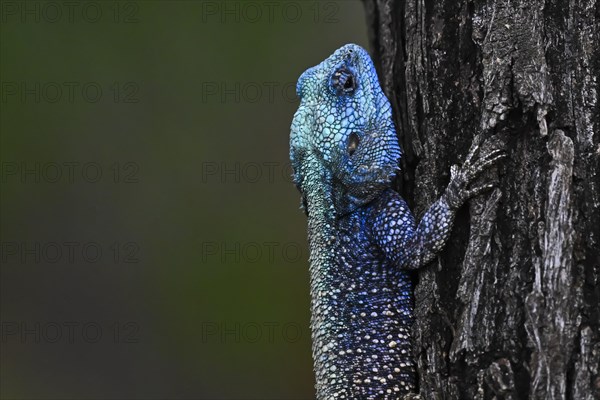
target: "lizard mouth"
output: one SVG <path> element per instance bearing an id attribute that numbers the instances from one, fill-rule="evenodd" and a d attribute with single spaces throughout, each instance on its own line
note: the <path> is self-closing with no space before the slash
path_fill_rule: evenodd
<path id="1" fill-rule="evenodd" d="M 375 181 L 383 183 L 388 182 L 395 177 L 395 176 L 399 168 L 386 167 L 382 167 L 371 165 L 366 165 L 362 164 L 357 167 L 354 172 L 354 176 L 361 181 Z"/>

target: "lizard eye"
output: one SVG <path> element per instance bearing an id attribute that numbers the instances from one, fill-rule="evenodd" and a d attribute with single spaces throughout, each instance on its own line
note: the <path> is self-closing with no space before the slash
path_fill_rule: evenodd
<path id="1" fill-rule="evenodd" d="M 338 95 L 345 94 L 349 94 L 353 92 L 356 88 L 356 81 L 354 75 L 347 67 L 343 66 L 336 70 L 331 78 L 333 87 Z"/>
<path id="2" fill-rule="evenodd" d="M 355 133 L 351 133 L 348 139 L 347 146 L 347 151 L 350 156 L 352 156 L 356 150 L 358 146 L 360 141 L 359 136 Z"/>

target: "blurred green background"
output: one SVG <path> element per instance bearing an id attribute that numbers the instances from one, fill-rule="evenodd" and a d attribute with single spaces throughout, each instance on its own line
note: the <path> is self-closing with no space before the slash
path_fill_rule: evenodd
<path id="1" fill-rule="evenodd" d="M 1 157 L 0 394 L 1 398 L 72 399 L 190 398 L 197 399 L 306 399 L 314 397 L 309 325 L 309 287 L 305 217 L 299 210 L 299 194 L 289 180 L 288 143 L 290 122 L 296 108 L 295 81 L 305 69 L 320 62 L 341 45 L 352 42 L 367 46 L 364 10 L 359 1 L 201 1 L 73 2 L 2 1 L 0 5 Z"/>

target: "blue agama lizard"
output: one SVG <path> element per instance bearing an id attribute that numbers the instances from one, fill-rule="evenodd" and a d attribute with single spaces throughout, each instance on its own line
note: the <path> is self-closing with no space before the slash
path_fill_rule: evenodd
<path id="1" fill-rule="evenodd" d="M 416 269 L 431 261 L 443 247 L 449 236 L 457 209 L 470 198 L 490 188 L 490 184 L 473 187 L 474 178 L 504 155 L 497 150 L 477 159 L 478 145 L 472 147 L 462 168 L 452 166 L 450 183 L 441 197 L 427 211 L 418 226 L 404 199 L 391 188 L 391 181 L 398 172 L 401 153 L 392 118 L 391 106 L 381 89 L 373 64 L 367 52 L 359 46 L 350 44 L 339 49 L 323 62 L 302 73 L 296 88 L 301 101 L 291 126 L 290 151 L 295 183 L 301 192 L 303 208 L 307 214 L 310 256 L 311 325 L 317 398 L 321 400 L 338 399 L 396 399 L 416 389 L 416 366 L 411 354 L 412 288 L 407 271 Z"/>

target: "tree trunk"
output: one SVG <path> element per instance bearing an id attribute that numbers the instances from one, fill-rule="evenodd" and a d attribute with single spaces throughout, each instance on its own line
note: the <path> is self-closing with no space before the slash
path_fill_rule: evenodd
<path id="1" fill-rule="evenodd" d="M 599 4 L 594 0 L 525 0 L 517 3 L 506 0 L 365 0 L 371 43 L 381 82 L 394 108 L 400 142 L 404 150 L 403 175 L 399 188 L 418 218 L 442 192 L 448 182 L 450 165 L 461 163 L 476 133 L 486 140 L 484 148 L 503 147 L 508 157 L 480 180 L 498 182 L 498 188 L 473 199 L 459 212 L 451 239 L 438 259 L 418 273 L 415 295 L 414 348 L 418 366 L 421 397 L 425 399 L 600 399 L 600 113 L 598 103 L 598 82 L 600 75 Z"/>

